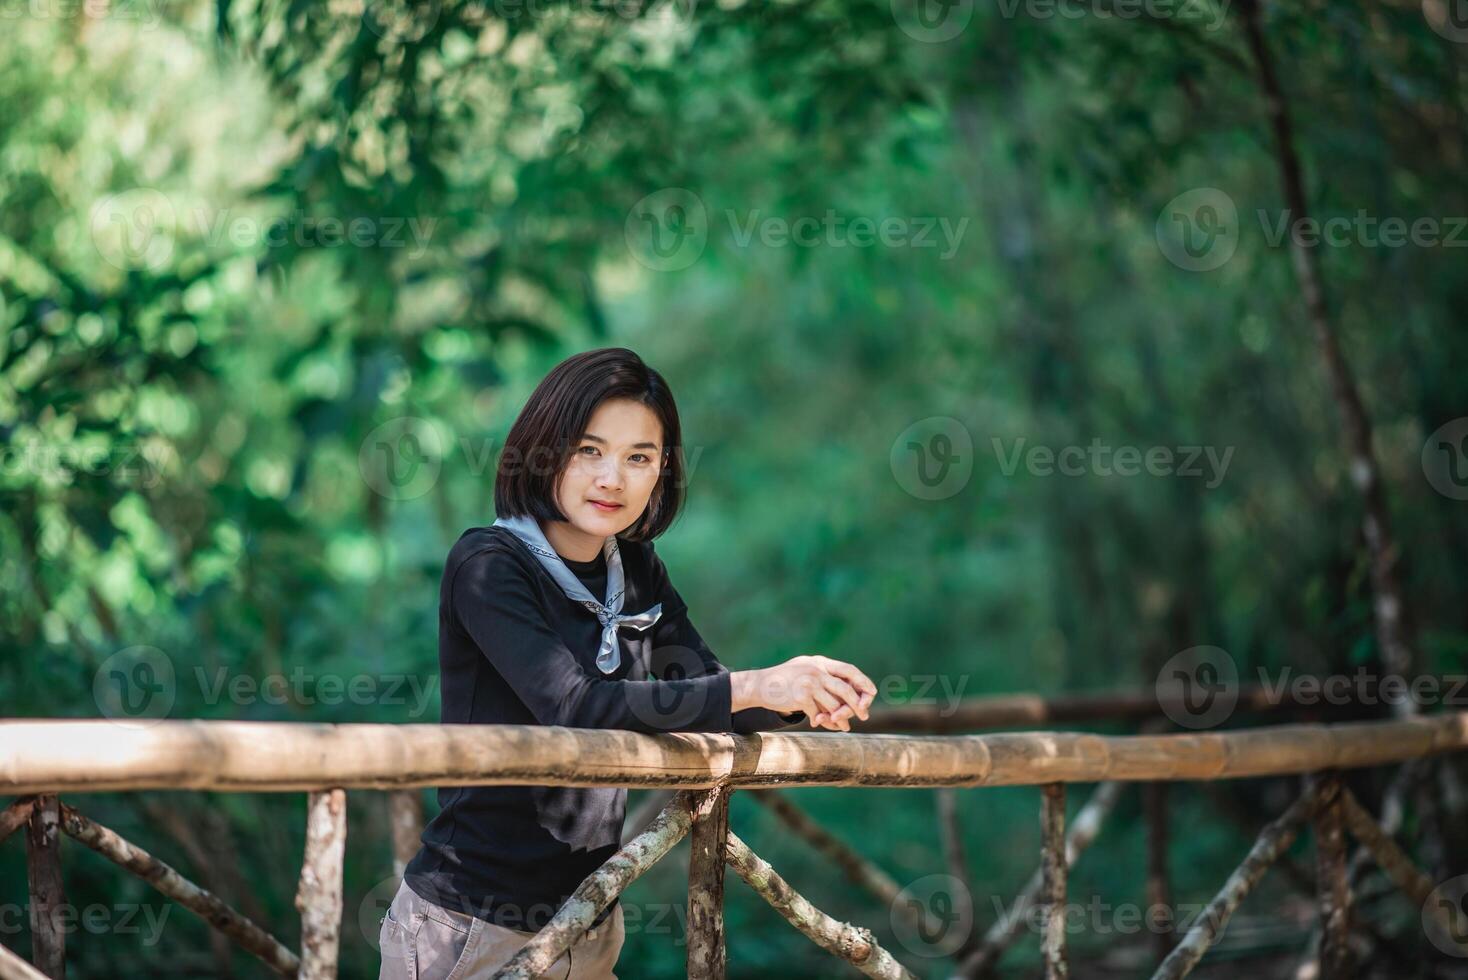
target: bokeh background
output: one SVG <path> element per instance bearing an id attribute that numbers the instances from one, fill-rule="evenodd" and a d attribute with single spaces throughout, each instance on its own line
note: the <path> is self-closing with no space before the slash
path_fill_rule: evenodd
<path id="1" fill-rule="evenodd" d="M 630 346 L 666 376 L 679 399 L 691 471 L 685 515 L 657 544 L 706 639 L 733 670 L 818 651 L 860 664 L 893 703 L 994 693 L 1150 688 L 1168 657 L 1203 644 L 1225 649 L 1241 671 L 1341 672 L 1379 664 L 1366 542 L 1337 408 L 1283 229 L 1291 216 L 1243 0 L 931 0 L 427 3 L 34 0 L 4 5 L 0 56 L 0 710 L 7 716 L 84 718 L 136 710 L 107 679 L 120 668 L 150 696 L 150 716 L 350 722 L 436 722 L 437 583 L 448 548 L 465 528 L 489 523 L 496 451 L 530 389 L 560 358 L 591 347 Z M 1468 643 L 1467 199 L 1468 27 L 1455 0 L 1308 0 L 1255 10 L 1287 101 L 1311 212 L 1338 233 L 1311 247 L 1330 319 L 1371 419 L 1420 670 L 1461 671 Z M 303 797 L 156 792 L 67 797 L 296 942 Z M 70 901 L 107 907 L 107 927 L 70 934 L 72 976 L 265 976 L 257 961 L 217 947 L 201 922 L 73 842 L 63 846 Z M 905 884 L 943 870 L 931 792 L 808 789 L 795 799 Z M 960 794 L 980 928 L 1037 866 L 1036 792 L 1016 789 Z M 914 968 L 943 976 L 943 960 L 906 953 L 889 917 L 748 800 L 734 798 L 733 827 L 821 908 L 872 929 Z M 392 870 L 384 798 L 350 795 L 343 976 L 375 976 L 378 908 L 356 915 Z M 833 976 L 845 969 L 791 930 L 730 875 L 730 975 Z M 645 910 L 622 955 L 625 976 L 679 977 L 686 844 L 628 892 Z M 1175 796 L 1178 900 L 1210 897 L 1250 839 L 1186 787 Z M 1144 847 L 1132 796 L 1073 875 L 1072 894 L 1141 903 Z M 26 954 L 24 848 L 0 848 L 1 941 Z M 1070 940 L 1078 960 L 1146 939 L 1080 933 Z M 1033 934 L 1005 962 L 1020 976 L 1037 961 Z M 1044 460 L 1069 446 L 1087 453 L 1067 474 Z M 1158 462 L 1117 473 L 1121 446 Z"/>

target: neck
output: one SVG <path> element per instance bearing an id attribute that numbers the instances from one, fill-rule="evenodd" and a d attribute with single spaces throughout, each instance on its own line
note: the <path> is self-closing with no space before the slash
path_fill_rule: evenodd
<path id="1" fill-rule="evenodd" d="M 606 538 L 584 532 L 567 521 L 547 521 L 540 524 L 541 529 L 554 550 L 562 557 L 574 561 L 585 562 L 594 560 L 604 547 Z"/>

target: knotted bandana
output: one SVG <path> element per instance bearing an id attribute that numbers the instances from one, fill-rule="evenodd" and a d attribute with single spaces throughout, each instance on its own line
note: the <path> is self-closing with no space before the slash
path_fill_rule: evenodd
<path id="1" fill-rule="evenodd" d="M 524 543 L 566 595 L 595 614 L 603 627 L 595 664 L 605 674 L 616 672 L 622 659 L 617 632 L 618 625 L 627 625 L 641 631 L 651 627 L 661 617 L 661 602 L 641 613 L 621 614 L 625 594 L 623 568 L 615 535 L 607 536 L 603 551 L 607 566 L 607 597 L 605 603 L 598 601 L 564 563 L 549 543 L 536 520 L 527 516 L 507 518 L 497 518 L 492 525 L 505 527 Z"/>

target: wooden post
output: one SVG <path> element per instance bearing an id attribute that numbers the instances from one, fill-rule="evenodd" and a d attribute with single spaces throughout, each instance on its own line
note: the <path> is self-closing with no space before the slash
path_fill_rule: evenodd
<path id="1" fill-rule="evenodd" d="M 717 786 L 697 794 L 693 804 L 687 914 L 687 944 L 686 969 L 689 980 L 724 980 L 726 965 L 723 925 L 724 871 L 727 856 L 729 791 L 725 787 Z"/>
<path id="2" fill-rule="evenodd" d="M 393 862 L 394 876 L 401 881 L 407 864 L 416 854 L 419 849 L 424 823 L 421 789 L 394 791 L 388 794 L 390 819 L 393 848 Z"/>
<path id="3" fill-rule="evenodd" d="M 972 894 L 961 832 L 962 823 L 958 810 L 957 789 L 952 787 L 940 787 L 934 792 L 938 818 L 939 830 L 949 874 L 959 883 L 957 898 L 960 907 L 953 911 L 959 921 L 973 922 Z M 974 939 L 973 929 L 969 929 L 968 940 Z"/>
<path id="4" fill-rule="evenodd" d="M 1042 911 L 1042 954 L 1046 980 L 1064 980 L 1069 976 L 1065 950 L 1066 896 L 1065 786 L 1061 783 L 1048 783 L 1042 787 L 1042 807 L 1041 811 L 1043 888 Z"/>
<path id="5" fill-rule="evenodd" d="M 1352 956 L 1349 944 L 1351 895 L 1348 877 L 1340 778 L 1336 771 L 1326 770 L 1310 780 L 1320 785 L 1320 804 L 1314 817 L 1316 851 L 1317 891 L 1320 906 L 1322 937 L 1319 949 L 1319 979 L 1324 980 L 1348 980 L 1353 975 Z"/>
<path id="6" fill-rule="evenodd" d="M 1168 783 L 1159 781 L 1143 784 L 1143 801 L 1147 830 L 1147 865 L 1146 896 L 1149 909 L 1166 910 L 1166 921 L 1152 920 L 1157 927 L 1153 935 L 1154 952 L 1159 964 L 1167 955 L 1175 943 L 1175 923 L 1172 909 L 1169 862 Z"/>
<path id="7" fill-rule="evenodd" d="M 65 900 L 60 859 L 59 802 L 55 795 L 46 794 L 38 797 L 27 822 L 27 875 L 29 891 L 29 920 L 32 936 L 32 962 L 38 971 L 56 980 L 65 978 L 65 936 L 58 917 L 64 906 Z"/>
<path id="8" fill-rule="evenodd" d="M 329 980 L 336 977 L 343 912 L 342 879 L 346 831 L 346 808 L 345 791 L 339 788 L 309 793 L 305 850 L 295 904 L 302 917 L 301 964 L 298 980 Z"/>
<path id="9" fill-rule="evenodd" d="M 1038 866 L 1012 904 L 987 931 L 977 949 L 963 959 L 956 974 L 960 978 L 990 977 L 994 975 L 1000 957 L 1018 937 L 1029 918 L 1030 913 L 1044 895 L 1044 868 Z M 1065 856 L 1067 867 L 1075 863 L 1096 838 L 1106 818 L 1115 806 L 1124 784 L 1108 780 L 1097 785 L 1070 825 L 1067 835 Z"/>

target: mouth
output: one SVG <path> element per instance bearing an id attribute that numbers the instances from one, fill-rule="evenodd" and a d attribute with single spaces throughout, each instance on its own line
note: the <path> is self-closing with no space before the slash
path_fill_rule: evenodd
<path id="1" fill-rule="evenodd" d="M 615 512 L 625 506 L 617 503 L 611 503 L 594 500 L 588 501 L 600 511 L 607 513 Z"/>

